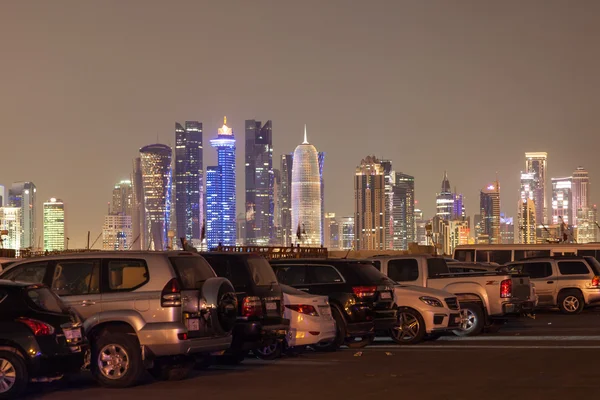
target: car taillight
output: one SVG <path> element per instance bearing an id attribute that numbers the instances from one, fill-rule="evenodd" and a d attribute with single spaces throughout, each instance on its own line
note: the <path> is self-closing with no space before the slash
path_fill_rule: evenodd
<path id="1" fill-rule="evenodd" d="M 371 297 L 375 296 L 376 290 L 377 292 L 377 287 L 375 286 L 360 286 L 356 287 L 353 287 L 352 289 L 355 295 L 360 298 L 364 298 Z"/>
<path id="2" fill-rule="evenodd" d="M 31 330 L 35 336 L 46 336 L 54 334 L 54 328 L 46 323 L 34 319 L 26 318 L 19 318 L 17 321 L 22 323 L 28 326 Z"/>
<path id="3" fill-rule="evenodd" d="M 592 280 L 592 286 L 596 287 L 600 286 L 600 276 L 594 276 Z"/>
<path id="4" fill-rule="evenodd" d="M 177 278 L 173 278 L 173 279 L 169 281 L 163 289 L 161 293 L 161 307 L 179 307 L 182 305 L 181 300 L 181 288 L 179 282 Z"/>
<path id="5" fill-rule="evenodd" d="M 243 298 L 242 313 L 242 317 L 255 317 L 262 316 L 263 313 L 262 304 L 260 297 L 252 296 Z"/>
<path id="6" fill-rule="evenodd" d="M 510 279 L 506 279 L 501 282 L 500 288 L 500 292 L 501 298 L 508 298 L 512 297 L 512 280 Z"/>
<path id="7" fill-rule="evenodd" d="M 317 311 L 314 306 L 310 305 L 285 305 L 286 308 L 290 309 L 299 313 L 313 316 L 317 316 L 319 315 Z"/>

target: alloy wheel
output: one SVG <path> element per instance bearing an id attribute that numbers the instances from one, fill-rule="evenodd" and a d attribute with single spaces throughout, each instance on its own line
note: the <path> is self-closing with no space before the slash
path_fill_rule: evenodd
<path id="1" fill-rule="evenodd" d="M 398 318 L 398 325 L 393 328 L 392 332 L 397 339 L 405 341 L 409 341 L 415 338 L 419 333 L 420 328 L 420 324 L 416 316 L 410 313 L 401 312 Z"/>
<path id="2" fill-rule="evenodd" d="M 569 312 L 576 312 L 579 308 L 580 303 L 578 298 L 574 296 L 570 295 L 563 300 L 563 308 Z"/>
<path id="3" fill-rule="evenodd" d="M 0 393 L 5 393 L 9 391 L 14 385 L 16 381 L 16 372 L 15 368 L 11 362 L 3 358 L 0 358 Z"/>
<path id="4" fill-rule="evenodd" d="M 466 316 L 466 317 L 461 326 L 463 330 L 463 331 L 467 332 L 473 329 L 477 324 L 477 316 L 472 310 L 467 308 L 466 310 L 465 308 Z"/>
<path id="5" fill-rule="evenodd" d="M 258 353 L 264 356 L 268 356 L 272 354 L 277 351 L 278 343 L 274 343 L 274 344 L 257 349 L 256 350 Z"/>
<path id="6" fill-rule="evenodd" d="M 117 344 L 110 344 L 103 347 L 98 356 L 97 364 L 99 369 L 103 376 L 109 379 L 114 380 L 122 378 L 126 374 L 129 369 L 129 357 L 124 348 Z"/>

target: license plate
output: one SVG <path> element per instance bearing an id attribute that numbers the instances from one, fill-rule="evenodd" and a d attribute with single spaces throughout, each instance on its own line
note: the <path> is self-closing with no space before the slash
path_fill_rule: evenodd
<path id="1" fill-rule="evenodd" d="M 187 322 L 187 327 L 189 331 L 196 331 L 200 330 L 200 323 L 199 319 L 195 318 L 191 319 L 188 319 Z"/>
<path id="2" fill-rule="evenodd" d="M 391 299 L 391 293 L 387 292 L 381 292 L 380 297 L 382 299 Z"/>
<path id="3" fill-rule="evenodd" d="M 270 311 L 275 310 L 277 310 L 277 304 L 273 302 L 267 302 L 266 305 L 266 310 Z"/>
<path id="4" fill-rule="evenodd" d="M 80 329 L 65 329 L 63 330 L 66 340 L 69 341 L 77 341 L 81 340 L 82 336 L 81 331 Z"/>

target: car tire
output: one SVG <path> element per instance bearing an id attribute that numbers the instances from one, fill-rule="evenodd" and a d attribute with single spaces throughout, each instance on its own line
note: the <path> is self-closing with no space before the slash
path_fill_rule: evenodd
<path id="1" fill-rule="evenodd" d="M 457 336 L 463 337 L 479 335 L 483 330 L 485 323 L 484 313 L 482 308 L 480 304 L 474 303 L 461 303 L 461 309 L 466 310 L 467 316 L 467 320 L 463 324 L 463 329 L 453 330 L 453 333 Z"/>
<path id="2" fill-rule="evenodd" d="M 104 333 L 97 337 L 92 346 L 92 350 L 91 371 L 94 378 L 100 385 L 109 388 L 124 388 L 136 385 L 139 381 L 144 371 L 142 356 L 139 342 L 135 337 L 130 334 L 124 333 Z M 104 363 L 109 357 L 116 361 L 121 363 L 120 368 L 110 367 Z"/>
<path id="3" fill-rule="evenodd" d="M 373 335 L 368 335 L 370 336 L 365 336 L 360 338 L 360 340 L 356 340 L 356 338 L 351 338 L 347 340 L 345 344 L 351 349 L 360 349 L 372 344 L 374 341 L 375 336 Z"/>
<path id="4" fill-rule="evenodd" d="M 164 360 L 155 360 L 154 365 L 149 371 L 149 372 L 155 379 L 165 381 L 178 381 L 187 378 L 195 363 L 195 359 L 188 357 L 177 360 L 172 359 Z"/>
<path id="5" fill-rule="evenodd" d="M 281 343 L 275 342 L 274 344 L 267 346 L 259 348 L 253 350 L 253 354 L 258 358 L 262 360 L 274 360 L 280 357 L 282 351 L 281 347 Z"/>
<path id="6" fill-rule="evenodd" d="M 232 332 L 237 319 L 238 303 L 234 288 L 228 280 L 219 277 L 211 278 L 204 282 L 201 289 L 202 295 L 208 304 L 215 304 L 216 308 L 211 313 L 211 318 L 214 326 L 219 334 L 227 334 Z"/>
<path id="7" fill-rule="evenodd" d="M 0 385 L 6 382 L 6 386 L 0 386 L 0 400 L 19 398 L 26 388 L 29 380 L 27 367 L 23 358 L 16 353 L 8 351 L 0 351 L 0 373 L 3 373 L 3 378 L 0 378 Z"/>
<path id="8" fill-rule="evenodd" d="M 568 290 L 560 293 L 558 297 L 558 306 L 560 310 L 563 314 L 571 315 L 575 315 L 580 313 L 584 310 L 585 304 L 584 299 L 580 292 L 573 290 Z"/>
<path id="9" fill-rule="evenodd" d="M 396 343 L 402 345 L 412 345 L 417 344 L 423 341 L 426 334 L 426 328 L 425 323 L 420 313 L 415 310 L 408 308 L 402 308 L 398 310 L 398 322 L 397 326 L 391 329 L 390 332 L 391 339 Z"/>
<path id="10" fill-rule="evenodd" d="M 196 361 L 194 365 L 194 369 L 197 370 L 206 370 L 211 367 L 210 366 L 214 364 L 214 358 L 211 356 L 207 356 L 203 357 L 200 357 L 196 358 Z"/>
<path id="11" fill-rule="evenodd" d="M 331 342 L 323 343 L 319 343 L 312 346 L 315 351 L 322 352 L 332 352 L 337 351 L 340 347 L 346 340 L 346 324 L 344 319 L 340 311 L 335 307 L 331 307 L 332 315 L 336 323 L 336 336 Z"/>
<path id="12" fill-rule="evenodd" d="M 227 365 L 232 366 L 241 364 L 246 357 L 248 353 L 249 352 L 243 351 L 237 351 L 233 352 L 227 353 L 222 356 L 218 357 L 220 362 L 225 365 Z"/>

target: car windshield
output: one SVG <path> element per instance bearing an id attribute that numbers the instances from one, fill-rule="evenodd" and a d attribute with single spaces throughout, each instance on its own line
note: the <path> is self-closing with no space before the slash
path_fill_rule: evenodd
<path id="1" fill-rule="evenodd" d="M 68 312 L 68 307 L 64 304 L 60 298 L 53 293 L 50 289 L 43 287 L 39 288 L 29 289 L 26 290 L 26 295 L 29 303 L 35 307 L 43 311 L 47 311 L 55 313 L 64 313 Z"/>
<path id="2" fill-rule="evenodd" d="M 366 284 L 384 284 L 395 285 L 395 282 L 390 279 L 376 268 L 373 264 L 369 263 L 352 263 L 351 265 L 357 267 L 352 269 L 356 274 L 359 279 L 359 282 Z"/>
<path id="3" fill-rule="evenodd" d="M 206 260 L 200 256 L 177 256 L 169 258 L 172 265 L 180 279 L 183 289 L 192 289 L 197 288 L 199 283 L 206 281 L 208 279 L 216 276 L 214 272 Z"/>
<path id="4" fill-rule="evenodd" d="M 275 273 L 266 259 L 260 256 L 252 256 L 247 258 L 248 267 L 254 283 L 257 286 L 269 286 L 273 284 L 278 282 Z"/>

